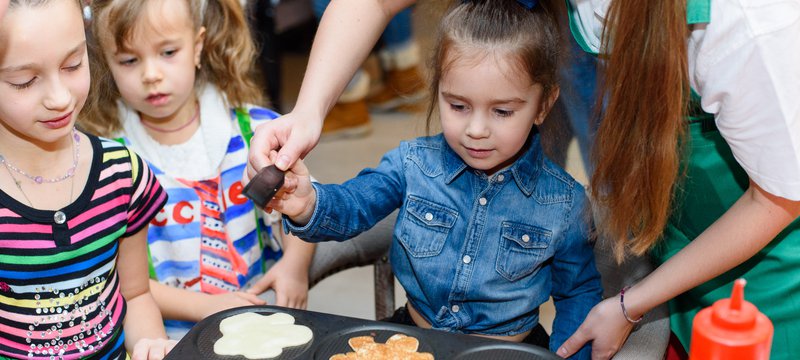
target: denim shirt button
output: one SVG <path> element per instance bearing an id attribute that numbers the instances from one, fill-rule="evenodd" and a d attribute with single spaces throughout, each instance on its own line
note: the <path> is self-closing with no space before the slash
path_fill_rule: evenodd
<path id="1" fill-rule="evenodd" d="M 487 203 L 487 199 L 482 197 L 482 198 L 479 199 L 479 203 L 481 206 L 485 206 Z"/>
<path id="2" fill-rule="evenodd" d="M 431 213 L 427 213 L 425 214 L 425 218 L 428 222 L 429 221 L 433 220 L 433 215 Z"/>
<path id="3" fill-rule="evenodd" d="M 460 307 L 457 305 L 453 305 L 451 308 L 452 312 L 457 313 L 460 311 Z"/>
<path id="4" fill-rule="evenodd" d="M 522 241 L 526 243 L 527 243 L 531 240 L 530 239 L 529 235 L 526 234 L 522 236 Z"/>
<path id="5" fill-rule="evenodd" d="M 469 255 L 465 255 L 462 259 L 465 264 L 469 264 L 471 261 L 471 257 Z"/>
<path id="6" fill-rule="evenodd" d="M 496 179 L 498 183 L 499 182 L 503 182 L 504 180 L 504 176 L 503 174 L 499 174 Z"/>

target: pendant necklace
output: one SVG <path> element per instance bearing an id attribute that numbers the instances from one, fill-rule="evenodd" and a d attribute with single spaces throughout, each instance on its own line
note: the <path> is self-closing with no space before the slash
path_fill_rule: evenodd
<path id="1" fill-rule="evenodd" d="M 74 190 L 74 176 L 79 160 L 79 150 L 80 138 L 76 130 L 73 127 L 73 164 L 64 175 L 54 178 L 47 179 L 41 176 L 37 176 L 31 175 L 13 165 L 2 155 L 0 155 L 0 161 L 4 166 L 20 192 L 30 207 L 34 208 L 30 199 L 22 188 L 21 181 L 17 179 L 13 172 L 22 175 L 38 185 L 45 183 L 56 183 L 71 178 L 68 205 L 72 201 Z M 54 222 L 59 225 L 66 222 L 66 216 L 60 209 L 54 213 Z"/>

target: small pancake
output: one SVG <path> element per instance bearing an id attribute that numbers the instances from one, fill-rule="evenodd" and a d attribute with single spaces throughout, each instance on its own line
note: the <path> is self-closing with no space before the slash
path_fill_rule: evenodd
<path id="1" fill-rule="evenodd" d="M 360 336 L 349 339 L 348 342 L 353 351 L 345 354 L 337 354 L 330 357 L 330 360 L 379 360 L 383 359 L 398 360 L 434 360 L 433 354 L 427 353 L 420 353 L 416 352 L 419 346 L 419 342 L 416 338 L 401 334 L 395 334 L 388 339 L 385 343 L 376 343 L 373 336 Z"/>
<path id="2" fill-rule="evenodd" d="M 407 336 L 402 334 L 395 334 L 389 338 L 386 342 L 386 344 L 395 348 L 408 352 L 416 352 L 419 346 L 419 342 L 416 338 Z"/>

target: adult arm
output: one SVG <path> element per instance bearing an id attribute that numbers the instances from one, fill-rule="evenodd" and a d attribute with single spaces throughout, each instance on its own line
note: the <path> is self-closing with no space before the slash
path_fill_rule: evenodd
<path id="1" fill-rule="evenodd" d="M 748 189 L 727 212 L 687 246 L 626 292 L 625 303 L 630 318 L 637 318 L 653 308 L 741 264 L 762 249 L 781 231 L 800 215 L 800 202 L 779 197 L 766 192 L 752 181 Z M 576 333 L 565 342 L 557 354 L 567 357 L 577 350 L 586 342 L 593 340 L 593 359 L 607 359 L 614 355 L 624 342 L 632 327 L 623 316 L 618 297 L 613 297 L 602 302 L 594 308 Z M 707 254 L 716 254 L 712 258 Z"/>
<path id="2" fill-rule="evenodd" d="M 751 179 L 749 187 L 731 208 L 687 246 L 627 292 L 625 296 L 625 303 L 631 317 L 635 318 L 656 306 L 731 269 L 747 260 L 770 243 L 774 237 L 800 215 L 800 110 L 796 100 L 800 95 L 800 66 L 796 59 L 800 58 L 800 10 L 787 2 L 766 8 L 748 9 L 753 14 L 746 14 L 744 9 L 733 6 L 713 8 L 711 13 L 722 14 L 705 26 L 702 42 L 694 42 L 690 48 L 690 80 L 692 87 L 701 95 L 703 110 L 715 114 L 716 124 L 739 163 Z M 621 347 L 632 327 L 622 316 L 618 297 L 607 299 L 595 307 L 579 330 L 565 344 L 559 355 L 569 355 L 584 342 L 592 340 L 594 358 L 609 358 Z M 769 11 L 770 16 L 755 11 Z"/>
<path id="3" fill-rule="evenodd" d="M 317 144 L 324 119 L 357 69 L 364 61 L 390 20 L 401 10 L 413 4 L 416 0 L 364 0 L 354 1 L 340 0 L 331 1 L 323 15 L 316 34 L 310 55 L 308 64 L 294 110 L 290 113 L 276 120 L 257 127 L 251 143 L 249 162 L 245 176 L 244 184 L 262 168 L 271 164 L 268 155 L 271 150 L 279 150 L 276 166 L 283 170 L 288 170 L 298 158 L 302 158 Z"/>

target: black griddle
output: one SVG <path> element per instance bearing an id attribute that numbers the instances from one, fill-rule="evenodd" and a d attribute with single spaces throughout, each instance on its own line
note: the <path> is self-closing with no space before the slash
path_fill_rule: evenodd
<path id="1" fill-rule="evenodd" d="M 306 359 L 311 360 L 327 360 L 333 355 L 353 351 L 347 343 L 350 338 L 368 335 L 374 337 L 376 342 L 383 343 L 392 335 L 400 333 L 417 338 L 420 344 L 418 351 L 431 353 L 438 360 L 507 359 L 555 360 L 562 359 L 547 349 L 526 344 L 508 342 L 467 335 L 376 321 L 360 319 L 316 312 L 272 306 L 250 306 L 223 311 L 213 315 L 196 324 L 168 355 L 165 360 L 202 359 L 225 360 L 248 360 L 243 356 L 221 356 L 214 353 L 213 348 L 215 341 L 222 336 L 219 327 L 220 322 L 227 317 L 247 312 L 253 312 L 263 315 L 268 315 L 280 312 L 292 315 L 295 319 L 295 323 L 309 327 L 313 333 L 313 339 L 307 344 L 284 349 L 281 355 L 271 359 L 280 360 Z"/>

